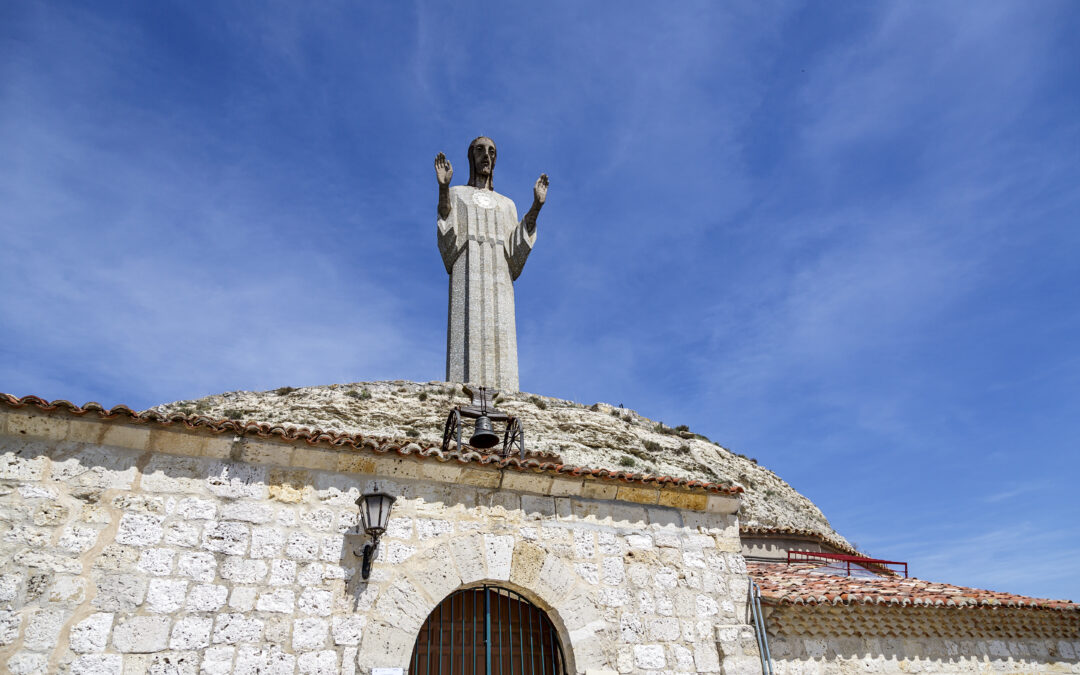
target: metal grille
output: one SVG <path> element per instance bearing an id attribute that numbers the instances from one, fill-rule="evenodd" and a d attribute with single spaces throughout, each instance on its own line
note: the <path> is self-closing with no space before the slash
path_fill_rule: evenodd
<path id="1" fill-rule="evenodd" d="M 475 674 L 498 675 L 566 675 L 565 660 L 555 628 L 544 612 L 514 591 L 494 586 L 482 586 L 458 591 L 449 596 L 432 611 L 420 630 L 410 663 L 409 675 L 470 675 Z"/>

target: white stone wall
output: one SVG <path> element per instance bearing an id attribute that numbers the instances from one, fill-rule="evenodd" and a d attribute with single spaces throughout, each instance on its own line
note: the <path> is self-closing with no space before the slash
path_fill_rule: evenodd
<path id="1" fill-rule="evenodd" d="M 222 673 L 365 673 L 376 666 L 407 666 L 418 628 L 438 602 L 456 589 L 486 581 L 518 590 L 550 614 L 575 671 L 749 673 L 760 669 L 743 617 L 747 583 L 734 514 L 560 494 L 559 481 L 540 475 L 481 472 L 454 482 L 439 480 L 439 462 L 349 456 L 349 470 L 341 470 L 341 453 L 314 448 L 181 433 L 160 433 L 133 426 L 10 415 L 0 434 L 0 667 L 17 674 Z M 352 552 L 367 540 L 356 535 L 358 494 L 374 488 L 400 495 L 370 580 L 359 580 L 359 561 Z M 630 498 L 664 499 L 643 490 Z"/>
<path id="2" fill-rule="evenodd" d="M 769 643 L 776 675 L 843 675 L 864 673 L 1080 673 L 1080 640 L 1018 640 L 1014 639 L 990 640 L 927 638 L 826 638 L 772 637 Z"/>

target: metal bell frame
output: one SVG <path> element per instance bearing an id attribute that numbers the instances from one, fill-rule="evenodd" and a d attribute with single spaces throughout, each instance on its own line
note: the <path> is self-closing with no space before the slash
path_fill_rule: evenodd
<path id="1" fill-rule="evenodd" d="M 487 436 L 484 431 L 494 434 L 494 430 L 489 426 L 480 429 L 484 417 L 490 422 L 505 422 L 502 447 L 500 454 L 505 457 L 518 453 L 521 459 L 525 458 L 525 440 L 523 427 L 519 419 L 496 409 L 493 402 L 499 391 L 481 386 L 475 390 L 465 386 L 464 391 L 472 396 L 472 403 L 468 406 L 456 406 L 450 411 L 444 429 L 442 452 L 449 452 L 451 439 L 455 441 L 458 449 L 462 448 L 462 418 L 477 419 L 476 431 L 470 441 L 470 447 L 476 447 L 482 451 L 497 445 L 497 441 L 485 447 L 471 445 L 472 441 L 479 436 Z"/>

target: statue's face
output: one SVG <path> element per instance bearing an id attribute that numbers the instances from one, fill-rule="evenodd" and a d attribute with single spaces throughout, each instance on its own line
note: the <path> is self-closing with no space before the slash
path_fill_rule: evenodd
<path id="1" fill-rule="evenodd" d="M 486 138 L 482 138 L 477 140 L 471 149 L 473 163 L 477 174 L 487 177 L 491 175 L 493 171 L 496 159 L 496 149 L 493 141 Z"/>

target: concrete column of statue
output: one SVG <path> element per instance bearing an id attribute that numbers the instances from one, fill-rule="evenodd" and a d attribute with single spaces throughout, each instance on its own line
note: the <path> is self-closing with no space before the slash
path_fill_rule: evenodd
<path id="1" fill-rule="evenodd" d="M 549 178 L 543 173 L 535 183 L 533 205 L 519 222 L 514 201 L 493 190 L 493 172 L 496 160 L 496 146 L 490 138 L 480 137 L 470 143 L 468 154 L 470 173 L 468 184 L 449 187 L 454 170 L 442 152 L 436 156 L 435 167 L 439 190 L 437 232 L 439 249 L 450 277 L 447 338 L 446 379 L 452 382 L 468 382 L 505 391 L 517 391 L 519 387 L 513 282 L 519 277 L 536 240 L 536 218 L 546 199 Z"/>

